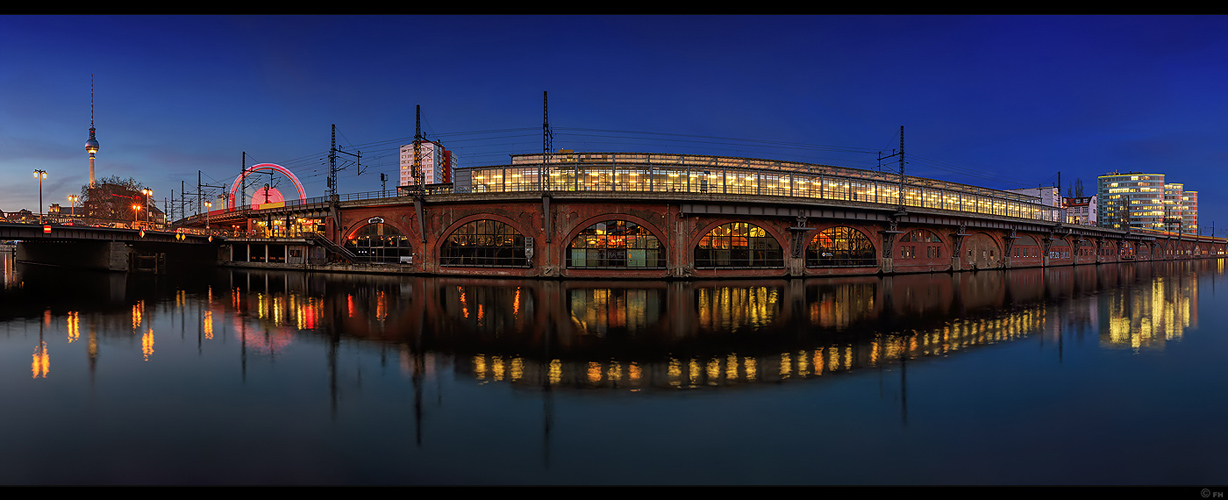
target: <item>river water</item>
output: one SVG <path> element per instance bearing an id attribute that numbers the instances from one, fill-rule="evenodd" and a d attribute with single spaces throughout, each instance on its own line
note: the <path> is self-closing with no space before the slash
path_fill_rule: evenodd
<path id="1" fill-rule="evenodd" d="M 1222 260 L 805 280 L 663 282 L 492 280 L 190 268 L 163 275 L 99 273 L 13 263 L 5 253 L 0 309 L 0 434 L 0 484 L 403 485 L 710 485 L 1222 485 L 1228 482 L 1228 380 L 1223 369 L 1228 347 L 1228 289 Z"/>

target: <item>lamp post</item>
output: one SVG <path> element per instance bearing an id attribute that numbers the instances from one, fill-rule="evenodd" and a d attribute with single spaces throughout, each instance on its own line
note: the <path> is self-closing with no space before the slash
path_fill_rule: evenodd
<path id="1" fill-rule="evenodd" d="M 147 225 L 149 225 L 151 214 L 150 216 L 151 210 L 149 210 L 150 204 L 150 198 L 152 194 L 152 189 L 147 188 L 142 190 L 142 194 L 144 195 L 145 199 L 145 209 L 147 213 Z"/>
<path id="2" fill-rule="evenodd" d="M 42 202 L 42 182 L 47 176 L 46 171 L 39 169 L 35 169 L 33 172 L 34 177 L 39 180 L 39 217 L 40 225 L 43 221 Z"/>
<path id="3" fill-rule="evenodd" d="M 134 212 L 134 227 L 139 226 L 138 221 L 138 216 L 141 206 L 138 204 L 133 204 L 132 208 Z"/>
<path id="4" fill-rule="evenodd" d="M 209 210 L 213 204 L 209 201 L 204 201 L 203 204 L 205 208 L 206 222 L 206 231 L 208 231 L 210 226 L 209 225 Z"/>
<path id="5" fill-rule="evenodd" d="M 70 201 L 72 207 L 71 212 L 70 221 L 74 219 L 78 219 L 77 215 L 75 211 L 75 203 L 79 200 L 79 196 L 71 194 L 67 196 L 68 201 Z"/>

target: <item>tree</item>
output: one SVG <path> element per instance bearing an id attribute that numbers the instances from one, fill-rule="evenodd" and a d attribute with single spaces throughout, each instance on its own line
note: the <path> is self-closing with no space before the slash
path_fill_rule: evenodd
<path id="1" fill-rule="evenodd" d="M 137 216 L 136 210 L 132 207 L 137 204 L 143 210 L 149 201 L 142 192 L 146 187 L 131 177 L 126 179 L 116 176 L 112 176 L 97 180 L 93 189 L 88 185 L 83 186 L 81 192 L 82 205 L 85 209 L 86 217 L 96 221 L 115 221 L 126 222 L 135 220 Z"/>

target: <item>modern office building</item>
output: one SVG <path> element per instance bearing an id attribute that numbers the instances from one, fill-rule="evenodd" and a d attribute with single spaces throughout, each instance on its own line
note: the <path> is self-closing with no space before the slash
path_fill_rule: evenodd
<path id="1" fill-rule="evenodd" d="M 1164 231 L 1183 232 L 1185 214 L 1185 196 L 1184 185 L 1181 183 L 1166 183 L 1164 187 Z"/>
<path id="2" fill-rule="evenodd" d="M 446 149 L 438 142 L 418 141 L 418 152 L 421 156 L 420 163 L 424 178 L 424 184 L 428 185 L 451 182 L 451 174 L 457 164 L 457 158 L 452 152 Z M 415 158 L 415 148 L 413 143 L 400 147 L 400 186 L 409 186 L 414 184 L 413 169 Z"/>
<path id="3" fill-rule="evenodd" d="M 1099 226 L 1117 229 L 1142 229 L 1165 230 L 1165 216 L 1170 206 L 1165 199 L 1166 186 L 1163 174 L 1135 172 L 1123 173 L 1114 173 L 1098 176 L 1097 199 L 1097 222 Z"/>
<path id="4" fill-rule="evenodd" d="M 1185 190 L 1182 197 L 1183 208 L 1182 233 L 1200 234 L 1198 223 L 1198 191 Z"/>

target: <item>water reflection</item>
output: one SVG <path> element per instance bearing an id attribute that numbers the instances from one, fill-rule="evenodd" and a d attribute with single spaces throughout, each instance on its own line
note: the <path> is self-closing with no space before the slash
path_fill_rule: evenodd
<path id="1" fill-rule="evenodd" d="M 6 264 L 0 319 L 40 315 L 40 332 L 54 321 L 62 324 L 69 345 L 80 339 L 83 313 L 88 319 L 90 352 L 96 349 L 97 335 L 136 337 L 144 360 L 158 356 L 158 337 L 151 316 L 169 314 L 184 323 L 191 312 L 201 343 L 227 334 L 253 354 L 275 355 L 305 336 L 336 342 L 345 337 L 455 358 L 455 370 L 477 380 L 536 386 L 627 389 L 716 387 L 804 379 L 951 353 L 1039 334 L 1061 340 L 1063 330 L 1096 331 L 1104 348 L 1140 350 L 1162 349 L 1198 321 L 1198 272 L 1224 273 L 1222 260 L 909 275 L 795 280 L 685 282 L 571 282 L 337 275 L 221 269 L 207 279 L 182 282 L 166 277 L 104 273 L 66 277 L 56 268 Z M 50 362 L 45 343 L 37 343 L 32 370 L 36 377 L 47 377 Z"/>
<path id="2" fill-rule="evenodd" d="M 961 457 L 987 452 L 976 443 L 1044 440 L 1048 432 L 1065 442 L 1091 425 L 1112 429 L 1116 420 L 1153 421 L 1156 415 L 1136 413 L 1140 384 L 1092 384 L 1063 370 L 1034 371 L 1036 358 L 1013 358 L 1009 372 L 1026 365 L 1027 385 L 1006 385 L 999 372 L 983 365 L 951 369 L 963 360 L 994 359 L 1004 349 L 1039 344 L 1050 367 L 1089 366 L 1088 349 L 1119 359 L 1152 360 L 1175 343 L 1212 337 L 1187 333 L 1199 326 L 1199 301 L 1209 299 L 1225 267 L 1223 259 L 962 273 L 791 280 L 665 282 L 641 281 L 549 281 L 327 274 L 222 269 L 162 275 L 69 272 L 41 266 L 7 265 L 0 297 L 0 355 L 10 363 L 0 398 L 36 412 L 0 416 L 0 428 L 27 429 L 55 421 L 58 429 L 104 429 L 55 443 L 27 442 L 16 432 L 10 454 L 46 456 L 10 464 L 60 463 L 66 455 L 84 462 L 133 450 L 125 460 L 146 465 L 161 445 L 116 446 L 107 436 L 137 434 L 181 452 L 183 483 L 218 482 L 192 473 L 234 463 L 227 477 L 241 477 L 249 469 L 293 475 L 306 463 L 344 454 L 354 470 L 381 470 L 388 477 L 425 468 L 440 473 L 406 483 L 464 476 L 478 462 L 499 459 L 512 479 L 494 482 L 568 482 L 539 474 L 554 468 L 571 471 L 599 448 L 610 456 L 592 470 L 649 462 L 671 450 L 702 448 L 712 456 L 682 455 L 667 467 L 623 466 L 655 482 L 733 482 L 724 470 L 696 471 L 678 464 L 766 458 L 777 471 L 816 457 L 814 443 L 828 443 L 843 458 L 793 472 L 784 482 L 809 482 L 817 470 L 833 470 L 834 482 L 876 482 L 873 476 L 847 476 L 896 455 L 913 458 L 939 447 Z M 1182 422 L 1212 435 L 1228 408 L 1199 393 L 1191 400 L 1159 401 L 1156 412 L 1196 405 L 1201 413 L 1181 412 Z M 1096 377 L 1143 376 L 1161 388 L 1192 385 L 1164 364 L 1139 363 Z M 59 479 L 63 469 L 30 467 L 0 471 L 0 483 L 34 477 Z M 91 476 L 93 469 L 73 470 L 80 482 L 147 482 L 111 468 Z M 1022 432 L 1036 413 L 1072 420 L 1075 433 L 1057 425 Z M 324 476 L 268 482 L 373 483 L 359 472 L 341 481 Z M 978 433 L 979 419 L 995 410 L 1005 433 Z M 1081 463 L 1115 464 L 1113 456 L 1073 454 Z M 1080 380 L 1097 392 L 1090 407 L 1077 399 Z M 716 432 L 731 445 L 727 452 L 703 447 Z M 652 470 L 694 473 L 686 479 L 658 479 Z M 1087 348 L 1076 364 L 1062 358 L 1071 345 Z M 1028 397 L 1032 385 L 1048 380 L 1044 397 Z M 764 448 L 797 449 L 776 461 Z M 1053 453 L 1045 448 L 1028 459 L 1047 464 Z M 730 415 L 737 428 L 723 427 L 716 415 Z M 313 451 L 304 434 L 329 444 Z M 1218 373 L 1200 380 L 1219 391 Z M 960 443 L 930 437 L 959 434 Z M 1127 394 L 1115 401 L 1112 391 L 1122 385 Z M 617 482 L 615 472 L 591 482 Z M 843 433 L 856 425 L 871 433 Z M 1189 364 L 1207 372 L 1207 360 Z M 1051 403 L 1064 390 L 1074 396 Z"/>

